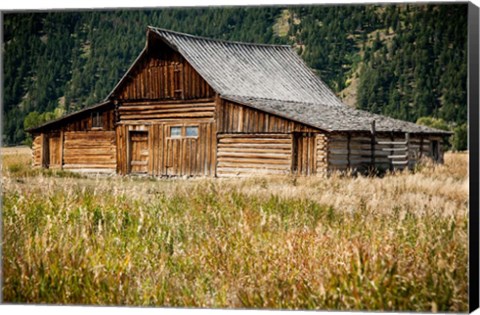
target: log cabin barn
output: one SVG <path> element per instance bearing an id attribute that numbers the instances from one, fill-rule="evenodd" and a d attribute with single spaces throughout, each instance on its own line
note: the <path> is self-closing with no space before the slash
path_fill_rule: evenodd
<path id="1" fill-rule="evenodd" d="M 122 174 L 145 174 L 153 176 L 238 176 L 287 174 L 302 175 L 324 174 L 335 170 L 346 171 L 391 170 L 414 166 L 423 157 L 442 163 L 443 159 L 442 141 L 451 133 L 354 109 L 344 104 L 314 73 L 290 46 L 245 43 L 210 39 L 148 26 L 146 44 L 138 57 L 103 102 L 28 130 L 33 136 L 33 162 L 35 166 L 89 172 L 108 172 Z"/>

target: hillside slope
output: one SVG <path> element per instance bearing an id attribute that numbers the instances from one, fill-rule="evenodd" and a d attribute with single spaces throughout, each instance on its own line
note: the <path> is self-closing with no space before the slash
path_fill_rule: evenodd
<path id="1" fill-rule="evenodd" d="M 366 110 L 412 121 L 425 116 L 441 118 L 453 128 L 466 122 L 467 32 L 467 5 L 463 4 L 445 5 L 348 6 L 240 7 L 115 11 L 31 13 L 13 13 L 4 15 L 4 113 L 3 140 L 5 144 L 18 144 L 26 139 L 24 128 L 98 102 L 107 95 L 144 46 L 146 25 L 151 25 L 208 37 L 239 41 L 290 44 L 297 48 L 300 55 L 333 90 L 348 103 Z"/>

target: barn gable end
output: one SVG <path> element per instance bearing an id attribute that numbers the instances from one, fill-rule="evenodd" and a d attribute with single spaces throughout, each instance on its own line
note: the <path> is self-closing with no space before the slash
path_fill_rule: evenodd
<path id="1" fill-rule="evenodd" d="M 114 99 L 117 106 L 118 119 L 117 124 L 117 172 L 121 174 L 133 173 L 160 176 L 210 176 L 215 175 L 216 144 L 215 105 L 215 92 L 182 55 L 153 33 L 149 33 L 146 48 L 138 60 L 114 89 L 110 97 Z"/>
<path id="2" fill-rule="evenodd" d="M 211 87 L 198 73 L 183 56 L 168 45 L 164 41 L 154 34 L 149 33 L 146 47 L 137 60 L 118 84 L 111 93 L 109 97 L 120 100 L 135 100 L 139 101 L 152 100 L 178 100 L 201 99 L 213 98 L 215 93 Z"/>

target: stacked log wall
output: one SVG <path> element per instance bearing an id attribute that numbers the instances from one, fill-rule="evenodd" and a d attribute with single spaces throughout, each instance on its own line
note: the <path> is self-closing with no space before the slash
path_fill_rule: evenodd
<path id="1" fill-rule="evenodd" d="M 319 175 L 325 175 L 328 169 L 328 137 L 327 135 L 323 133 L 319 133 L 316 137 L 316 143 L 317 141 L 316 150 L 316 173 Z"/>
<path id="2" fill-rule="evenodd" d="M 36 134 L 33 136 L 32 149 L 32 166 L 35 167 L 41 167 L 42 165 L 42 152 L 43 134 Z"/>
<path id="3" fill-rule="evenodd" d="M 289 135 L 274 134 L 250 135 L 228 134 L 221 134 L 218 140 L 218 153 L 217 176 L 221 177 L 240 176 L 265 175 L 284 175 L 291 173 L 292 141 L 292 137 Z"/>
<path id="4" fill-rule="evenodd" d="M 64 135 L 63 168 L 69 170 L 78 170 L 100 172 L 111 172 L 116 170 L 116 150 L 115 131 L 90 131 L 86 132 L 80 131 L 75 132 L 65 132 Z"/>
<path id="5" fill-rule="evenodd" d="M 148 123 L 154 121 L 160 122 L 181 120 L 184 121 L 191 121 L 195 122 L 200 121 L 210 121 L 214 119 L 215 105 L 213 99 L 202 99 L 204 100 L 186 101 L 148 101 L 138 102 L 132 101 L 120 103 L 118 109 L 120 123 L 124 123 L 135 122 L 133 123 L 143 122 Z"/>

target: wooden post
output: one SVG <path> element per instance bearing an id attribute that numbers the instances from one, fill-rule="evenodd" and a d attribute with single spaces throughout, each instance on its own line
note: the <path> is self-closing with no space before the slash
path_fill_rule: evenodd
<path id="1" fill-rule="evenodd" d="M 392 150 L 390 151 L 390 155 L 394 155 L 395 151 L 392 149 L 395 147 L 394 143 L 395 139 L 393 130 L 392 130 L 390 139 L 391 139 L 392 144 L 391 142 L 390 146 Z M 394 171 L 395 168 L 393 164 L 393 159 L 389 159 L 390 163 L 389 167 L 390 171 Z"/>
<path id="2" fill-rule="evenodd" d="M 63 163 L 64 151 L 64 133 L 63 129 L 60 133 L 60 169 L 63 169 L 64 161 Z"/>
<path id="3" fill-rule="evenodd" d="M 424 138 L 422 133 L 420 136 L 421 137 L 420 142 L 419 157 L 419 159 L 422 158 L 423 154 L 423 150 Z"/>
<path id="4" fill-rule="evenodd" d="M 375 124 L 376 124 L 374 119 L 371 124 L 371 159 L 372 169 L 376 168 L 375 167 L 375 139 L 376 135 Z"/>
<path id="5" fill-rule="evenodd" d="M 350 146 L 351 142 L 351 133 L 348 133 L 347 136 L 347 168 L 348 170 L 351 166 L 351 150 Z"/>
<path id="6" fill-rule="evenodd" d="M 405 133 L 406 151 L 407 166 L 410 170 L 412 167 L 411 168 L 410 158 L 410 144 L 409 142 L 410 138 L 409 133 Z"/>
<path id="7" fill-rule="evenodd" d="M 291 168 L 291 172 L 293 175 L 297 175 L 298 171 L 298 134 L 294 132 L 291 133 L 292 145 L 292 149 Z"/>

